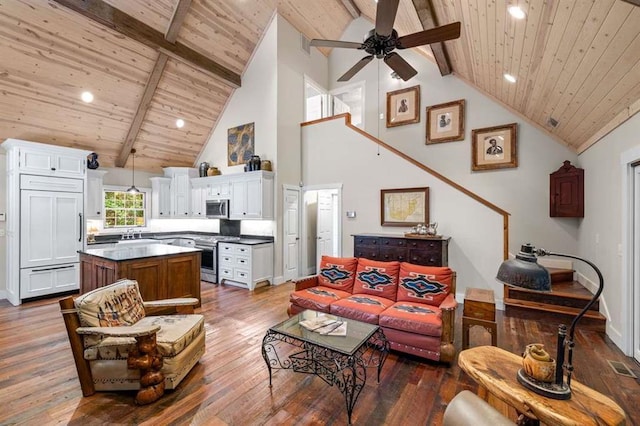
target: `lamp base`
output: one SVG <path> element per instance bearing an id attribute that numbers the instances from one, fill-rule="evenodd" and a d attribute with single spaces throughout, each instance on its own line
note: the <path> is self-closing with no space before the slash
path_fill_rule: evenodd
<path id="1" fill-rule="evenodd" d="M 528 389 L 540 395 L 553 399 L 566 400 L 571 398 L 571 389 L 565 384 L 548 383 L 539 381 L 527 375 L 522 368 L 517 373 L 517 378 L 518 382 Z"/>

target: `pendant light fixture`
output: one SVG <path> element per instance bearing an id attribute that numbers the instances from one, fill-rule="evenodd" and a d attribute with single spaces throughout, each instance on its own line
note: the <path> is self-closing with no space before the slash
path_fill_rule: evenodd
<path id="1" fill-rule="evenodd" d="M 127 191 L 128 193 L 135 194 L 140 192 L 135 186 L 135 155 L 136 151 L 135 149 L 131 149 L 132 159 L 132 185 Z"/>

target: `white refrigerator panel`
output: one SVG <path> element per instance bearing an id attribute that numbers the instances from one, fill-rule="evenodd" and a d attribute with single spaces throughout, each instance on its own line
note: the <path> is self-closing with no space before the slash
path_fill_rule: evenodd
<path id="1" fill-rule="evenodd" d="M 73 263 L 75 264 L 57 266 L 48 268 L 22 269 L 20 274 L 21 288 L 21 298 L 26 299 L 50 294 L 76 290 L 79 289 L 79 280 L 80 276 L 79 263 Z"/>
<path id="2" fill-rule="evenodd" d="M 21 224 L 20 228 L 21 268 L 29 268 L 66 263 L 79 262 L 79 257 L 77 251 L 82 249 L 83 217 L 83 193 L 54 192 L 21 190 Z"/>

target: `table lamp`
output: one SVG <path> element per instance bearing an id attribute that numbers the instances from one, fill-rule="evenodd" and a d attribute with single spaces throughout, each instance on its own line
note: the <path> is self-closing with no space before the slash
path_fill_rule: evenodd
<path id="1" fill-rule="evenodd" d="M 551 383 L 540 381 L 530 376 L 522 369 L 518 371 L 517 376 L 518 382 L 534 392 L 549 398 L 565 400 L 571 398 L 571 391 L 570 387 L 573 368 L 572 362 L 575 327 L 578 322 L 599 297 L 603 290 L 604 282 L 602 274 L 598 268 L 590 261 L 575 256 L 547 251 L 543 249 L 537 249 L 529 244 L 524 244 L 515 258 L 504 261 L 500 266 L 496 278 L 508 286 L 541 292 L 551 292 L 551 280 L 548 270 L 537 263 L 537 256 L 553 256 L 564 257 L 579 260 L 586 263 L 596 271 L 599 279 L 599 288 L 592 298 L 573 320 L 570 326 L 568 336 L 566 324 L 560 325 L 558 331 L 555 381 Z M 567 362 L 565 366 L 565 352 L 567 352 Z M 564 369 L 567 373 L 566 382 L 564 376 Z"/>

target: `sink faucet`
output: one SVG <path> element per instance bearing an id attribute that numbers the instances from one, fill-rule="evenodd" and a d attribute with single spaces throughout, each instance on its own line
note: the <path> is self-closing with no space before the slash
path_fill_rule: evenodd
<path id="1" fill-rule="evenodd" d="M 142 229 L 139 229 L 137 230 L 138 234 L 138 239 L 142 239 Z"/>

